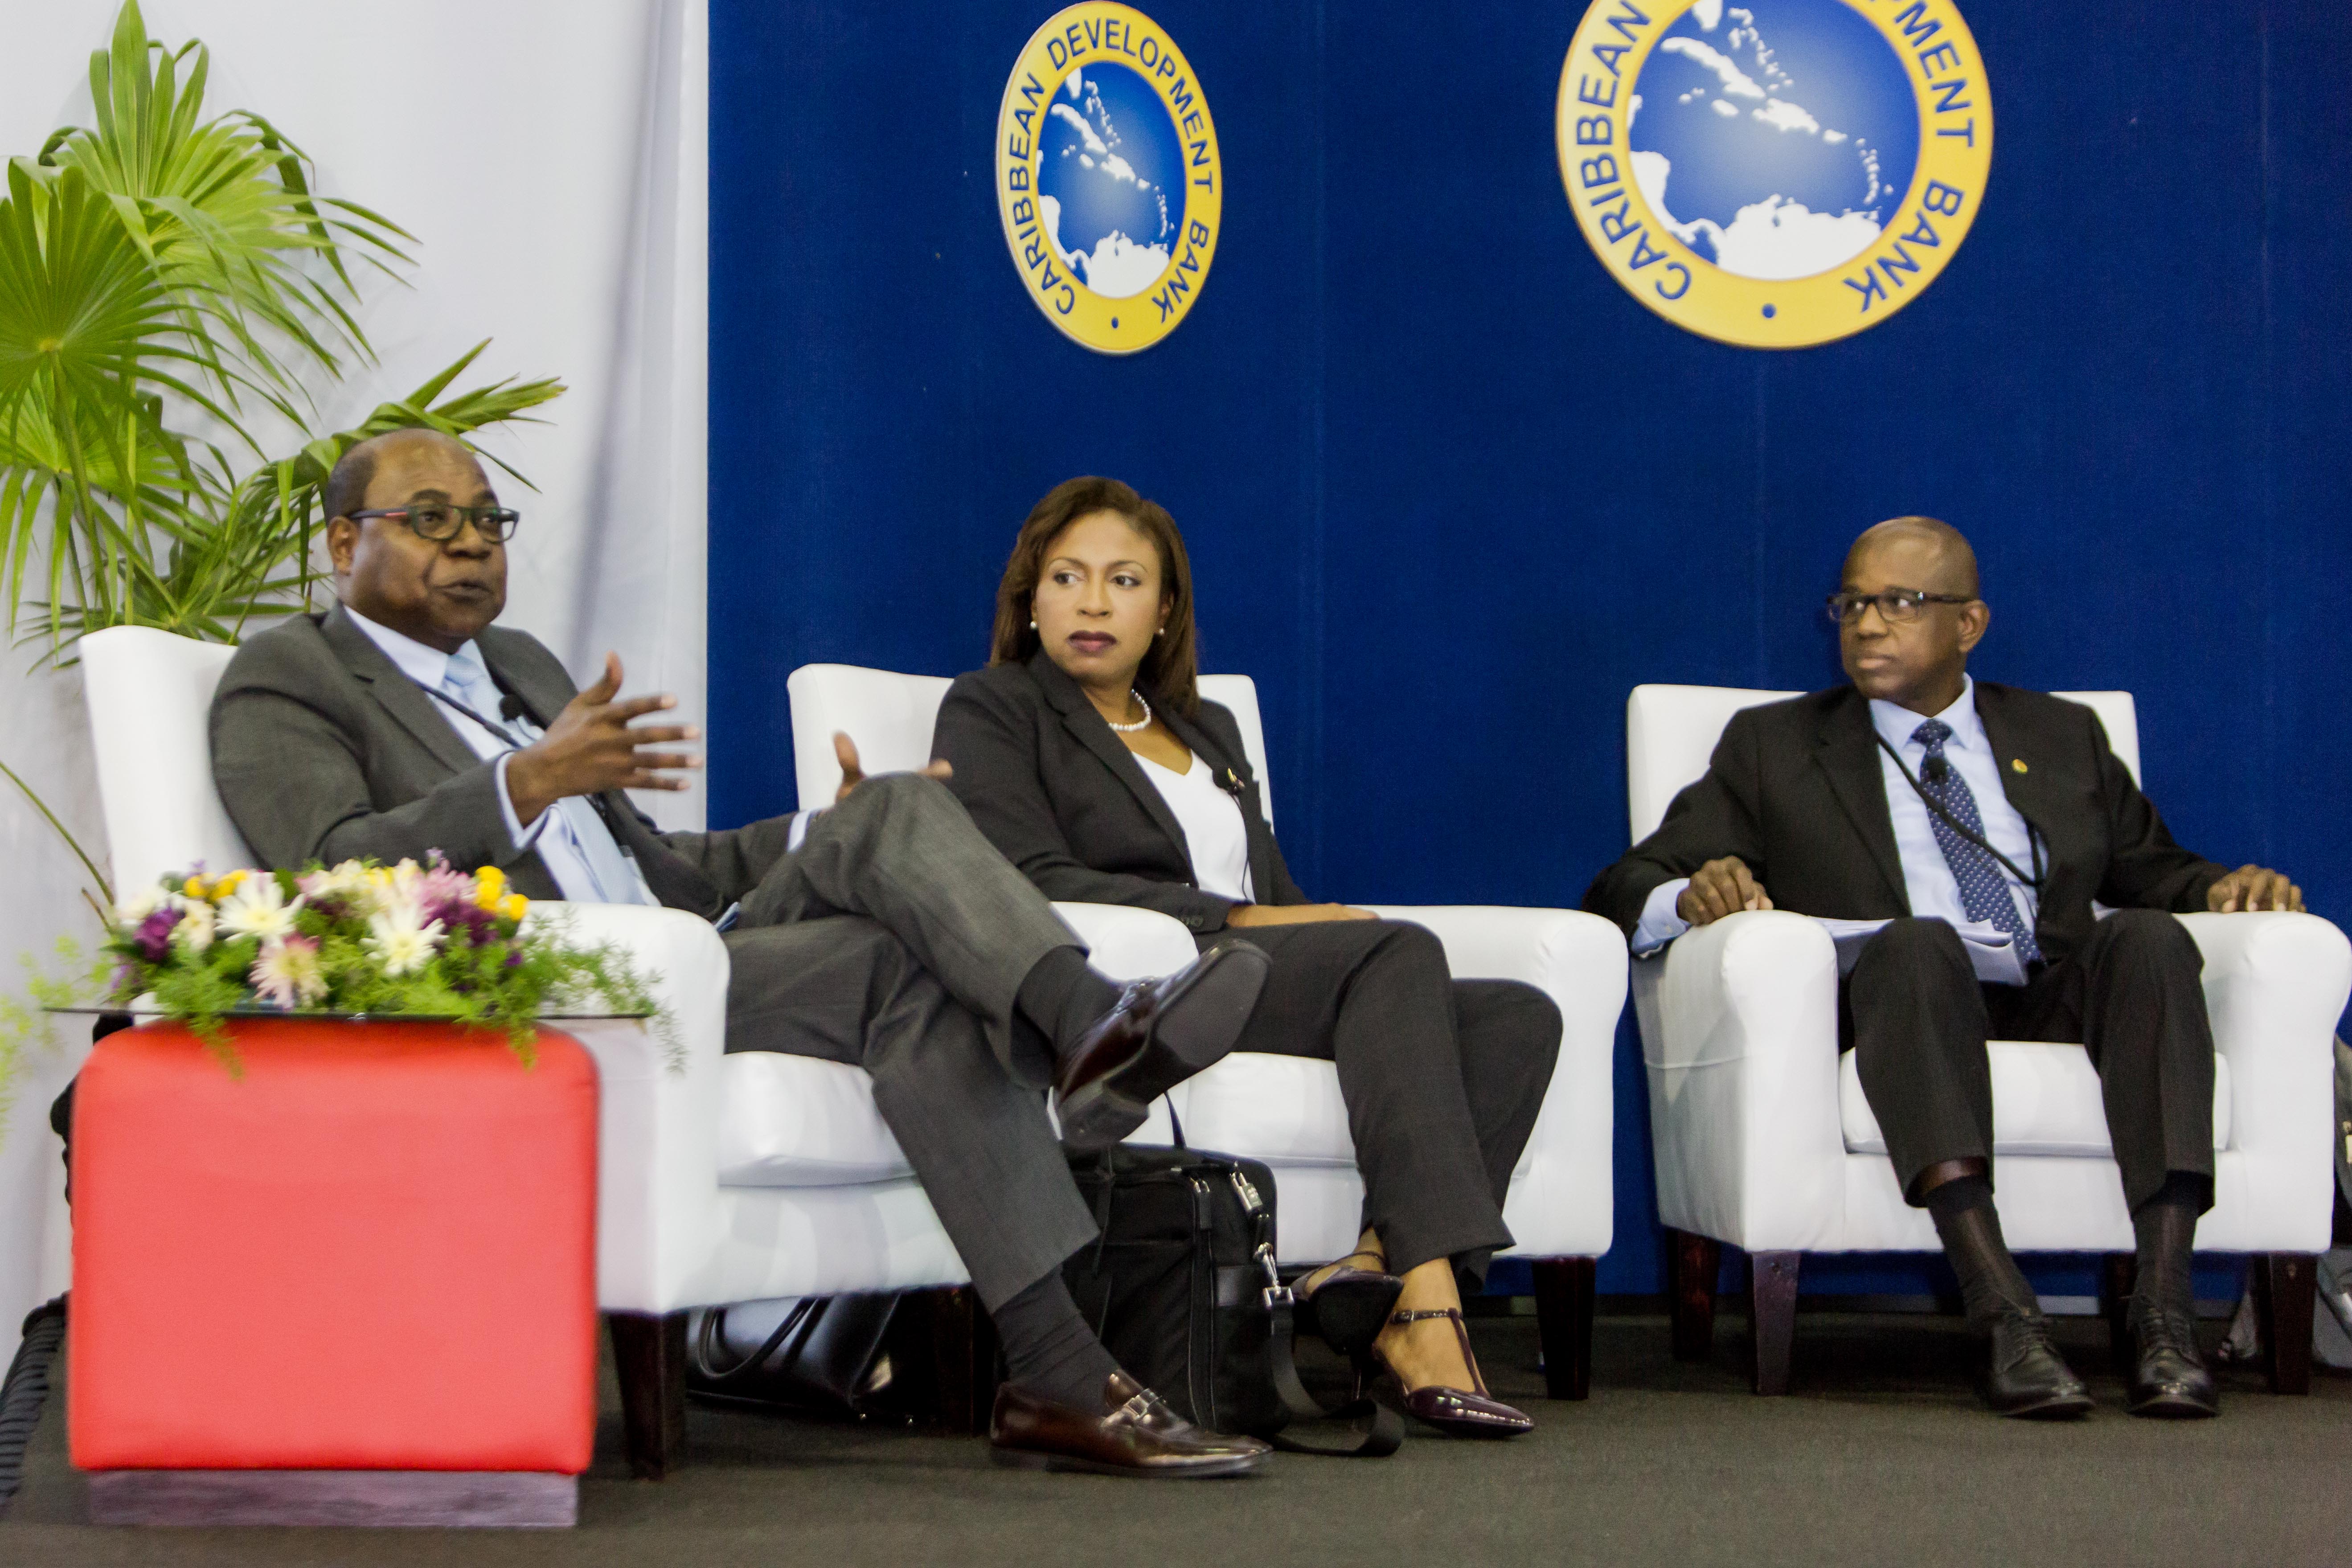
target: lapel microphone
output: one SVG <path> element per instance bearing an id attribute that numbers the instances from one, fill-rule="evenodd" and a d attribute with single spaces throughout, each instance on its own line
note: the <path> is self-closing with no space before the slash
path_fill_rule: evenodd
<path id="1" fill-rule="evenodd" d="M 503 694 L 499 708 L 501 721 L 509 722 L 520 717 L 526 716 L 526 706 L 521 697 L 510 692 Z"/>
<path id="2" fill-rule="evenodd" d="M 1928 783 L 1939 784 L 1945 781 L 1950 771 L 1948 760 L 1942 756 L 1936 756 L 1926 759 L 1921 771 L 1924 778 Z"/>

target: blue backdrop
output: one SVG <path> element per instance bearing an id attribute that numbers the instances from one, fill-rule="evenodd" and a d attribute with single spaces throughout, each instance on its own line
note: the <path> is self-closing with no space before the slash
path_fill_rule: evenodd
<path id="1" fill-rule="evenodd" d="M 2225 0 L 2148 11 L 2116 0 L 1963 0 L 1991 77 L 1999 128 L 1990 190 L 1967 244 L 1927 296 L 1860 338 L 1794 353 L 1732 350 L 1685 334 L 1643 310 L 1605 275 L 1573 226 L 1552 153 L 1553 96 L 1580 4 L 1251 5 L 1226 0 L 1152 0 L 1148 8 L 1190 56 L 1216 120 L 1230 184 L 1215 266 L 1188 321 L 1155 349 L 1115 361 L 1066 342 L 1028 300 L 1006 251 L 991 191 L 992 128 L 1007 69 L 1054 3 L 711 0 L 710 812 L 721 826 L 794 805 L 784 678 L 811 660 L 952 674 L 983 661 L 993 586 L 1017 523 L 1038 494 L 1075 472 L 1117 474 L 1168 505 L 1188 534 L 1200 583 L 1205 666 L 1258 679 L 1290 864 L 1316 898 L 1570 905 L 1626 840 L 1622 701 L 1643 680 L 1809 689 L 1837 679 L 1833 635 L 1814 610 L 1853 533 L 1885 515 L 1933 511 L 1977 541 L 1996 618 L 1977 670 L 2035 688 L 2128 688 L 2139 696 L 2147 783 L 2181 839 L 2219 858 L 2288 868 L 2323 914 L 2352 918 L 2352 852 L 2333 730 L 2352 700 L 2352 652 L 2341 629 L 2352 554 L 2337 480 L 2352 422 L 2352 330 L 2342 216 L 2352 209 L 2352 47 L 2336 5 Z M 1629 1018 L 1617 1068 L 1618 1236 L 1603 1289 L 1660 1288 L 1643 1080 Z"/>

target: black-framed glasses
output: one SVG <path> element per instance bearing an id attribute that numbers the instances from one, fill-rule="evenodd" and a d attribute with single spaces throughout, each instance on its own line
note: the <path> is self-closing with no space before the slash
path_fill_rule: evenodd
<path id="1" fill-rule="evenodd" d="M 1975 596 L 1932 594 L 1917 590 L 1895 589 L 1874 595 L 1843 592 L 1829 595 L 1825 603 L 1825 614 L 1833 624 L 1843 625 L 1858 622 L 1867 606 L 1875 605 L 1884 620 L 1890 624 L 1906 624 L 1917 620 L 1927 604 L 1964 605 L 1975 602 Z"/>
<path id="2" fill-rule="evenodd" d="M 439 502 L 420 502 L 405 508 L 362 510 L 346 514 L 355 521 L 370 518 L 395 519 L 427 542 L 444 542 L 455 538 L 469 520 L 484 542 L 497 544 L 510 537 L 520 525 L 520 513 L 512 509 L 491 506 L 475 507 Z"/>

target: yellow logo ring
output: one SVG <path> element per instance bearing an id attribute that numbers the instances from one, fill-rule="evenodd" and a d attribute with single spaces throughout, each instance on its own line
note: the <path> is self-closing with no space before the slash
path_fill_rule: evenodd
<path id="1" fill-rule="evenodd" d="M 1223 170 L 1213 121 L 1190 62 L 1160 26 L 1133 7 L 1100 0 L 1091 0 L 1061 10 L 1039 27 L 1024 47 L 1009 77 L 997 121 L 995 184 L 1008 249 L 1033 300 L 1059 331 L 1087 348 L 1110 354 L 1134 353 L 1160 341 L 1188 315 L 1207 276 L 1221 230 Z M 1066 82 L 1091 63 L 1119 65 L 1146 81 L 1166 113 L 1182 166 L 1182 218 L 1163 266 L 1139 291 L 1115 297 L 1095 292 L 1064 256 L 1038 190 L 1047 116 Z"/>
<path id="2" fill-rule="evenodd" d="M 1622 287 L 1649 309 L 1687 331 L 1727 343 L 1758 348 L 1796 348 L 1835 341 L 1879 323 L 1916 299 L 1946 268 L 1973 223 L 1988 181 L 1992 150 L 1992 109 L 1986 72 L 1974 38 L 1952 0 L 1840 0 L 1870 23 L 1900 59 L 1919 115 L 1919 150 L 1912 179 L 1893 220 L 1866 246 L 1836 267 L 1801 279 L 1764 279 L 1726 271 L 1684 242 L 1654 208 L 1636 178 L 1629 137 L 1641 73 L 1667 28 L 1704 0 L 1594 0 L 1574 37 L 1561 72 L 1556 111 L 1558 156 L 1570 204 L 1593 252 Z"/>

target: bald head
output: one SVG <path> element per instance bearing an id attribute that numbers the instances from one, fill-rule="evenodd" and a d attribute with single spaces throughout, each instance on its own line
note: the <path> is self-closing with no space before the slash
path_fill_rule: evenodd
<path id="1" fill-rule="evenodd" d="M 439 431 L 420 427 L 394 430 L 359 442 L 343 454 L 331 472 L 322 491 L 323 516 L 329 520 L 365 509 L 367 490 L 381 462 L 403 453 L 429 451 L 479 468 L 472 454 L 460 441 Z"/>
<path id="2" fill-rule="evenodd" d="M 1897 556 L 1925 579 L 1903 584 L 1928 592 L 1977 597 L 1980 590 L 1978 564 L 1970 543 L 1959 531 L 1941 520 L 1924 516 L 1906 516 L 1885 521 L 1864 531 L 1849 550 L 1843 577 L 1850 585 L 1856 581 L 1857 570 L 1866 557 L 1876 559 L 1882 552 Z"/>

